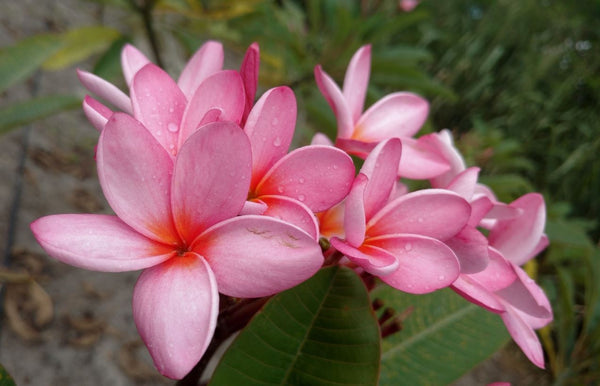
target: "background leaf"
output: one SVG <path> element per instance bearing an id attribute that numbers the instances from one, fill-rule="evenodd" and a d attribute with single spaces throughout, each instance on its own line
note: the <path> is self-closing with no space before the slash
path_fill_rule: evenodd
<path id="1" fill-rule="evenodd" d="M 401 331 L 383 340 L 380 385 L 435 385 L 448 384 L 456 380 L 503 346 L 508 340 L 509 336 L 499 316 L 484 310 L 466 301 L 449 289 L 440 290 L 430 294 L 417 296 L 401 292 L 383 284 L 371 292 L 372 296 L 383 300 L 385 305 L 407 315 Z"/>
<path id="2" fill-rule="evenodd" d="M 12 46 L 2 48 L 0 51 L 0 92 L 2 92 L 11 86 L 25 79 L 35 72 L 44 61 L 60 49 L 63 43 L 58 36 L 46 34 L 42 35 L 37 35 L 23 40 Z"/>
<path id="3" fill-rule="evenodd" d="M 361 280 L 353 271 L 342 267 L 324 268 L 308 281 L 271 299 L 240 334 L 222 359 L 213 377 L 211 385 L 258 385 L 265 384 L 300 385 L 376 385 L 379 369 L 380 345 L 380 335 L 377 322 L 371 308 L 367 292 Z"/>
<path id="4" fill-rule="evenodd" d="M 10 129 L 26 124 L 61 111 L 81 106 L 81 97 L 73 95 L 50 95 L 31 99 L 24 102 L 20 102 L 4 108 L 0 110 L 0 135 Z"/>
<path id="5" fill-rule="evenodd" d="M 13 379 L 3 366 L 0 363 L 0 386 L 16 386 L 16 384 Z"/>

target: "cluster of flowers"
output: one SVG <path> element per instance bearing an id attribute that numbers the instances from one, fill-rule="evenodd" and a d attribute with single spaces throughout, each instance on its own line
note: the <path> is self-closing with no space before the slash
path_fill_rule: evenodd
<path id="1" fill-rule="evenodd" d="M 544 364 L 542 348 L 534 331 L 553 319 L 549 303 L 543 292 L 519 266 L 546 247 L 544 200 L 539 194 L 528 194 L 509 204 L 499 202 L 487 186 L 477 183 L 479 168 L 466 168 L 447 130 L 413 139 L 427 118 L 429 103 L 415 94 L 403 92 L 390 94 L 362 112 L 370 74 L 371 46 L 361 47 L 351 59 L 341 90 L 319 65 L 315 69 L 316 83 L 337 117 L 338 133 L 335 143 L 318 133 L 310 145 L 288 152 L 296 124 L 296 100 L 292 91 L 284 86 L 267 90 L 255 103 L 259 66 L 259 48 L 255 43 L 248 48 L 239 71 L 223 70 L 223 49 L 220 43 L 209 41 L 188 62 L 177 82 L 131 45 L 122 50 L 123 73 L 130 92 L 129 96 L 107 81 L 81 70 L 78 78 L 89 91 L 121 111 L 114 111 L 88 95 L 83 104 L 85 115 L 100 132 L 96 156 L 99 179 L 106 199 L 116 215 L 70 214 L 45 216 L 30 224 L 35 237 L 48 254 L 65 263 L 92 270 L 117 272 L 143 269 L 133 292 L 133 314 L 136 325 L 160 373 L 177 380 L 187 374 L 203 355 L 215 331 L 219 309 L 219 293 L 232 297 L 251 298 L 268 296 L 292 287 L 312 276 L 333 252 L 345 256 L 339 261 L 365 275 L 372 275 L 399 290 L 419 295 L 449 286 L 466 299 L 499 314 L 516 342 L 538 367 Z M 433 188 L 409 192 L 398 177 L 429 180 Z M 349 153 L 365 159 L 358 176 Z M 323 252 L 318 240 L 328 238 L 331 248 Z"/>

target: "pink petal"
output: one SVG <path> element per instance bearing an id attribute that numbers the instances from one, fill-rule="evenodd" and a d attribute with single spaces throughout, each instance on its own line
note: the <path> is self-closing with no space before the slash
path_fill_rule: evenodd
<path id="1" fill-rule="evenodd" d="M 202 231 L 219 222 L 237 215 L 244 205 L 247 196 L 250 177 L 251 154 L 249 141 L 243 131 L 233 122 L 218 122 L 203 126 L 185 142 L 176 159 L 173 178 L 172 195 L 173 218 L 180 235 L 189 245 Z"/>
<path id="2" fill-rule="evenodd" d="M 515 271 L 510 262 L 509 262 L 496 250 L 492 247 L 488 248 L 489 260 L 487 267 L 483 271 L 468 275 L 470 277 L 486 288 L 487 290 L 495 292 L 507 287 L 513 283 L 514 283 L 517 278 Z"/>
<path id="3" fill-rule="evenodd" d="M 132 111 L 132 106 L 130 98 L 121 90 L 111 83 L 91 73 L 81 70 L 77 70 L 78 77 L 80 81 L 88 91 L 113 105 L 124 112 L 131 113 Z"/>
<path id="4" fill-rule="evenodd" d="M 415 94 L 404 92 L 397 92 L 389 95 L 381 99 L 367 110 L 361 117 L 357 123 L 352 138 L 368 142 L 379 141 L 390 138 L 396 137 L 400 138 L 411 137 L 418 132 L 426 120 L 429 110 L 429 105 L 426 100 Z"/>
<path id="5" fill-rule="evenodd" d="M 319 232 L 317 221 L 312 211 L 307 206 L 296 200 L 283 196 L 261 196 L 260 200 L 268 206 L 267 210 L 261 214 L 279 219 L 296 226 L 306 232 L 317 241 Z"/>
<path id="6" fill-rule="evenodd" d="M 534 193 L 529 193 L 512 202 L 509 207 L 523 209 L 523 214 L 516 218 L 508 220 L 502 220 L 498 221 L 488 236 L 489 243 L 497 249 L 509 260 L 517 265 L 523 265 L 531 256 L 531 252 L 536 249 L 543 234 L 546 216 L 544 200 L 540 194 Z"/>
<path id="7" fill-rule="evenodd" d="M 364 203 L 367 221 L 386 204 L 397 179 L 397 166 L 399 163 L 402 151 L 402 146 L 400 140 L 396 138 L 392 138 L 378 144 L 372 151 L 365 161 L 360 172 L 367 176 L 369 182 L 366 187 Z"/>
<path id="8" fill-rule="evenodd" d="M 365 204 L 365 192 L 369 180 L 364 174 L 360 173 L 355 179 L 349 194 L 346 198 L 345 203 L 344 225 L 346 238 L 346 242 L 350 245 L 356 248 L 360 247 L 362 245 L 365 238 L 366 225 Z"/>
<path id="9" fill-rule="evenodd" d="M 143 67 L 151 62 L 143 53 L 133 46 L 129 44 L 126 44 L 122 51 L 121 56 L 121 61 L 123 73 L 126 82 L 129 87 L 131 87 L 131 84 L 136 73 Z"/>
<path id="10" fill-rule="evenodd" d="M 395 271 L 399 265 L 398 259 L 392 254 L 379 248 L 367 245 L 360 246 L 360 248 L 355 247 L 335 237 L 330 240 L 332 246 L 340 252 L 344 254 L 349 260 L 358 265 L 366 271 L 377 276 L 383 276 L 388 275 Z"/>
<path id="11" fill-rule="evenodd" d="M 548 323 L 552 318 L 551 306 L 544 292 L 522 269 L 517 266 L 513 266 L 518 278 L 511 285 L 496 292 L 504 301 L 520 311 L 530 316 L 542 321 L 540 327 Z"/>
<path id="12" fill-rule="evenodd" d="M 349 109 L 352 115 L 353 122 L 357 122 L 362 114 L 364 104 L 370 75 L 371 53 L 371 45 L 365 45 L 360 48 L 353 56 L 346 71 L 343 87 L 343 95 L 347 103 Z"/>
<path id="13" fill-rule="evenodd" d="M 240 215 L 261 215 L 265 213 L 268 208 L 267 204 L 266 204 L 260 200 L 256 199 L 252 201 L 247 200 L 246 202 L 245 202 L 243 207 L 239 214 Z"/>
<path id="14" fill-rule="evenodd" d="M 308 233 L 292 225 L 268 216 L 240 216 L 220 223 L 203 233 L 192 246 L 194 250 L 206 257 L 217 279 L 220 292 L 229 296 L 249 298 L 268 296 L 292 287 L 308 279 L 322 266 L 323 258 L 320 246 Z"/>
<path id="15" fill-rule="evenodd" d="M 189 60 L 181 73 L 177 83 L 189 102 L 201 83 L 210 76 L 218 71 L 222 70 L 224 58 L 223 48 L 221 43 L 214 41 L 206 41 Z"/>
<path id="16" fill-rule="evenodd" d="M 181 131 L 179 139 L 179 147 L 198 129 L 201 123 L 208 123 L 207 114 L 216 114 L 213 112 L 218 109 L 219 113 L 217 116 L 219 121 L 230 121 L 238 124 L 243 114 L 244 102 L 244 91 L 241 78 L 237 72 L 230 70 L 225 71 L 220 71 L 209 77 L 197 87 L 196 91 L 191 98 L 184 112 L 181 124 Z M 215 115 L 211 119 L 215 119 Z"/>
<path id="17" fill-rule="evenodd" d="M 431 292 L 441 288 L 447 287 L 456 280 L 460 272 L 460 268 L 457 258 L 450 248 L 440 241 L 427 237 L 412 235 L 400 234 L 388 237 L 371 238 L 366 241 L 368 245 L 382 249 L 395 256 L 399 262 L 398 269 L 391 274 L 379 277 L 385 282 L 395 288 L 405 292 L 419 294 Z"/>
<path id="18" fill-rule="evenodd" d="M 477 182 L 480 168 L 476 167 L 470 167 L 457 175 L 449 184 L 446 188 L 458 194 L 467 200 L 471 200 L 473 196 Z"/>
<path id="19" fill-rule="evenodd" d="M 286 154 L 291 143 L 295 128 L 297 111 L 295 95 L 289 87 L 276 87 L 265 92 L 255 105 L 248 117 L 244 129 L 250 140 L 252 148 L 252 176 L 251 189 L 255 188 L 258 183 L 271 167 Z"/>
<path id="20" fill-rule="evenodd" d="M 425 189 L 407 194 L 389 203 L 372 218 L 367 225 L 367 234 L 373 237 L 383 235 L 402 233 L 422 235 L 442 240 L 446 240 L 456 235 L 466 224 L 470 215 L 470 206 L 467 201 L 453 192 L 435 189 Z"/>
<path id="21" fill-rule="evenodd" d="M 472 210 L 471 212 L 471 216 L 468 223 L 470 226 L 477 227 L 485 216 L 486 216 L 494 206 L 491 200 L 487 197 L 481 197 L 474 199 L 470 202 Z"/>
<path id="22" fill-rule="evenodd" d="M 81 268 L 97 271 L 119 272 L 137 270 L 147 268 L 163 262 L 172 256 L 174 251 L 172 247 L 152 241 L 131 228 L 115 216 L 89 214 L 85 215 L 77 214 L 45 216 L 31 223 L 31 229 L 36 239 L 49 255 L 62 262 Z"/>
<path id="23" fill-rule="evenodd" d="M 505 312 L 501 314 L 502 319 L 509 332 L 512 337 L 532 363 L 541 368 L 544 368 L 544 359 L 543 350 L 539 340 L 534 330 L 522 320 L 518 312 L 517 312 L 509 308 Z"/>
<path id="24" fill-rule="evenodd" d="M 86 95 L 83 102 L 83 111 L 87 118 L 98 131 L 102 131 L 104 127 L 108 121 L 113 112 L 108 108 L 96 100 L 91 97 Z"/>
<path id="25" fill-rule="evenodd" d="M 259 69 L 260 63 L 260 52 L 258 43 L 254 42 L 249 47 L 246 52 L 240 68 L 240 73 L 244 85 L 246 100 L 242 122 L 245 122 L 253 106 L 258 84 Z"/>
<path id="26" fill-rule="evenodd" d="M 427 148 L 438 154 L 447 162 L 450 167 L 448 171 L 441 175 L 437 176 L 431 180 L 432 187 L 437 188 L 446 188 L 457 175 L 466 169 L 466 166 L 462 156 L 456 148 L 453 143 L 452 133 L 446 129 L 436 133 L 429 134 L 419 138 L 418 142 L 423 148 Z"/>
<path id="27" fill-rule="evenodd" d="M 453 290 L 468 301 L 492 312 L 499 313 L 504 312 L 506 308 L 499 298 L 491 290 L 472 278 L 473 275 L 461 274 L 451 286 Z"/>
<path id="28" fill-rule="evenodd" d="M 355 155 L 363 159 L 365 159 L 368 155 L 375 147 L 379 142 L 364 142 L 360 140 L 349 139 L 343 138 L 336 138 L 335 146 L 343 150 L 349 154 Z"/>
<path id="29" fill-rule="evenodd" d="M 135 286 L 133 297 L 133 316 L 139 333 L 146 345 L 159 372 L 172 379 L 181 379 L 191 370 L 204 354 L 213 336 L 217 322 L 219 299 L 216 279 L 207 262 L 201 256 L 188 252 L 185 256 L 172 258 L 164 263 L 146 270 L 141 274 Z"/>
<path id="30" fill-rule="evenodd" d="M 148 64 L 136 73 L 131 86 L 131 97 L 134 115 L 148 130 L 165 149 L 172 155 L 176 153 L 181 120 L 187 102 L 185 97 L 177 85 L 166 72 L 153 64 Z"/>
<path id="31" fill-rule="evenodd" d="M 314 72 L 316 82 L 319 89 L 331 107 L 337 120 L 338 138 L 350 138 L 354 129 L 354 121 L 353 121 L 350 109 L 342 92 L 334 81 L 322 69 L 320 65 L 315 67 Z"/>
<path id="32" fill-rule="evenodd" d="M 345 204 L 345 200 L 343 202 L 325 211 L 317 213 L 316 215 L 319 220 L 319 231 L 322 236 L 328 238 L 335 236 L 341 238 L 345 238 L 344 220 Z"/>
<path id="33" fill-rule="evenodd" d="M 269 171 L 255 189 L 258 195 L 284 195 L 298 200 L 302 202 L 315 212 L 323 211 L 342 201 L 348 193 L 354 177 L 355 169 L 352 159 L 345 153 L 339 149 L 326 146 L 305 146 L 291 152 L 279 160 Z"/>
<path id="34" fill-rule="evenodd" d="M 97 149 L 98 176 L 105 196 L 111 207 L 122 220 L 137 231 L 150 238 L 168 244 L 178 244 L 179 240 L 171 219 L 170 190 L 173 162 L 169 156 L 140 122 L 123 113 L 115 113 L 109 120 L 100 136 Z"/>
<path id="35" fill-rule="evenodd" d="M 334 146 L 333 142 L 330 140 L 328 136 L 322 133 L 316 133 L 313 137 L 310 144 L 313 145 Z"/>
<path id="36" fill-rule="evenodd" d="M 447 162 L 438 154 L 423 146 L 417 141 L 411 138 L 402 138 L 402 155 L 400 162 L 398 173 L 401 177 L 412 179 L 430 179 L 447 172 L 450 167 Z"/>
<path id="37" fill-rule="evenodd" d="M 455 236 L 445 241 L 446 245 L 452 249 L 458 258 L 461 266 L 461 273 L 471 274 L 483 271 L 487 266 L 489 261 L 488 252 L 488 245 L 487 238 L 475 228 L 471 226 L 466 226 Z"/>

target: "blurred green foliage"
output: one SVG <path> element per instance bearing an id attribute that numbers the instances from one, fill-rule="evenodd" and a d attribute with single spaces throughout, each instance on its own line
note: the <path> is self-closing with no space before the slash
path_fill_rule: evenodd
<path id="1" fill-rule="evenodd" d="M 373 44 L 372 76 L 367 97 L 367 106 L 391 91 L 407 90 L 420 93 L 431 101 L 431 115 L 424 131 L 451 128 L 468 164 L 482 167 L 481 180 L 493 188 L 501 200 L 508 202 L 527 192 L 536 190 L 545 193 L 548 209 L 547 232 L 552 243 L 537 265 L 527 267 L 537 273 L 552 301 L 556 321 L 541 333 L 555 384 L 597 384 L 600 380 L 600 261 L 598 242 L 600 231 L 600 90 L 600 0 L 488 0 L 424 1 L 411 13 L 400 12 L 397 1 L 387 0 L 252 0 L 243 2 L 230 0 L 93 0 L 107 7 L 118 7 L 137 17 L 135 23 L 118 31 L 99 26 L 32 37 L 0 49 L 0 92 L 20 86 L 37 71 L 62 70 L 91 57 L 97 62 L 92 71 L 114 82 L 120 77 L 120 50 L 125 42 L 146 37 L 155 48 L 154 57 L 160 61 L 160 47 L 174 44 L 188 56 L 209 38 L 223 41 L 236 66 L 248 45 L 257 40 L 261 50 L 260 84 L 264 89 L 283 84 L 291 85 L 298 96 L 300 116 L 297 141 L 306 143 L 317 130 L 335 136 L 335 119 L 313 80 L 313 68 L 318 63 L 341 84 L 349 57 L 363 44 Z M 45 95 L 0 108 L 0 132 L 74 106 L 72 96 Z"/>

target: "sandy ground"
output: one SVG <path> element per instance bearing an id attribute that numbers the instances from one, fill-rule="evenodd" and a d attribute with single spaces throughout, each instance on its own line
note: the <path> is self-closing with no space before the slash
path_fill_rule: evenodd
<path id="1" fill-rule="evenodd" d="M 15 205 L 15 189 L 22 181 L 22 191 L 16 211 L 14 241 L 5 264 L 14 272 L 27 272 L 33 276 L 38 286 L 15 284 L 3 287 L 6 295 L 0 329 L 0 361 L 20 385 L 166 385 L 174 383 L 157 374 L 135 328 L 130 307 L 132 290 L 138 273 L 111 274 L 92 272 L 71 267 L 48 258 L 34 240 L 29 228 L 30 222 L 44 215 L 58 213 L 109 213 L 110 209 L 104 200 L 97 180 L 93 154 L 98 134 L 79 111 L 61 114 L 4 135 L 0 139 L 0 245 L 2 252 L 8 247 L 11 211 Z M 51 1 L 19 0 L 0 0 L 0 46 L 5 46 L 25 37 L 50 30 L 59 31 L 78 26 L 102 23 L 116 26 L 125 20 L 123 15 L 100 12 L 98 4 L 74 0 Z M 534 372 L 520 353 L 512 347 L 497 355 L 460 381 L 456 385 L 474 385 L 497 381 L 510 381 L 514 384 L 539 384 L 543 374 Z M 77 80 L 74 68 L 54 73 L 43 72 L 33 81 L 12 88 L 0 97 L 3 104 L 49 93 L 83 91 Z M 23 171 L 18 168 L 27 142 Z"/>

